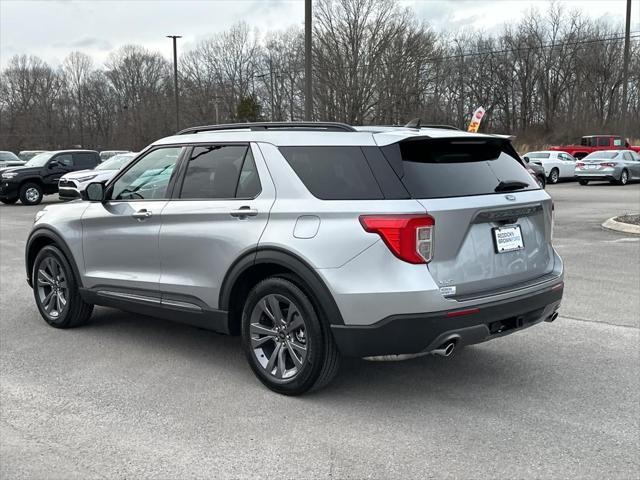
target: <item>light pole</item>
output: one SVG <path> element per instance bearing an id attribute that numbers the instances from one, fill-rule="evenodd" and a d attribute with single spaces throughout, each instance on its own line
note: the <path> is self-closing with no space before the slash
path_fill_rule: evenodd
<path id="1" fill-rule="evenodd" d="M 313 114 L 312 67 L 312 0 L 305 0 L 305 120 L 312 121 Z"/>
<path id="2" fill-rule="evenodd" d="M 180 131 L 179 116 L 179 99 L 178 82 L 177 59 L 177 39 L 183 37 L 178 35 L 168 35 L 167 38 L 171 38 L 173 41 L 173 56 L 174 78 L 174 88 L 175 104 L 176 126 L 176 131 Z"/>
<path id="3" fill-rule="evenodd" d="M 623 86 L 622 99 L 623 115 L 622 138 L 623 142 L 627 141 L 628 107 L 628 74 L 629 66 L 630 44 L 630 31 L 631 9 L 631 0 L 627 0 L 626 11 L 625 37 L 624 48 L 623 71 Z"/>

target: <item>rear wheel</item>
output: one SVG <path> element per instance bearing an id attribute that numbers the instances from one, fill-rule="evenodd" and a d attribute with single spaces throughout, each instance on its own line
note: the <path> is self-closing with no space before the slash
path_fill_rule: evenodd
<path id="1" fill-rule="evenodd" d="M 550 173 L 549 176 L 548 180 L 550 184 L 556 184 L 559 180 L 559 171 L 557 168 L 553 168 Z"/>
<path id="2" fill-rule="evenodd" d="M 588 185 L 589 181 L 590 180 L 585 180 L 581 179 L 577 181 L 580 183 L 578 184 L 585 186 L 583 185 Z"/>
<path id="3" fill-rule="evenodd" d="M 36 205 L 41 203 L 43 196 L 43 192 L 41 186 L 35 183 L 27 183 L 21 186 L 19 195 L 21 203 L 25 205 Z"/>
<path id="4" fill-rule="evenodd" d="M 49 245 L 41 249 L 36 257 L 32 273 L 33 289 L 36 304 L 44 320 L 50 325 L 56 328 L 71 328 L 85 323 L 91 315 L 93 309 L 93 305 L 85 303 L 80 296 L 77 283 L 70 265 L 63 253 L 57 247 Z"/>
<path id="5" fill-rule="evenodd" d="M 619 185 L 623 185 L 623 186 L 627 184 L 629 179 L 628 171 L 626 169 L 621 172 L 621 174 L 620 178 L 616 183 Z"/>
<path id="6" fill-rule="evenodd" d="M 0 199 L 0 203 L 1 202 L 4 204 L 14 204 L 18 201 L 18 197 L 14 197 L 12 198 L 4 198 Z"/>
<path id="7" fill-rule="evenodd" d="M 313 388 L 319 388 L 325 385 L 334 377 L 338 367 L 339 354 L 327 324 L 322 321 L 308 296 L 292 282 L 285 278 L 271 277 L 261 282 L 251 290 L 245 303 L 242 319 L 242 342 L 246 357 L 253 371 L 262 383 L 275 392 L 288 395 L 300 395 Z"/>

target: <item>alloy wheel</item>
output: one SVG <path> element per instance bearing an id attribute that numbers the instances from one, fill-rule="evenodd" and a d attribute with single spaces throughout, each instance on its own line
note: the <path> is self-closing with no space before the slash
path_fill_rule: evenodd
<path id="1" fill-rule="evenodd" d="M 621 179 L 620 181 L 622 185 L 626 185 L 628 181 L 628 174 L 626 170 L 621 173 Z"/>
<path id="2" fill-rule="evenodd" d="M 25 196 L 29 202 L 36 202 L 39 198 L 39 191 L 35 188 L 31 188 L 27 189 L 25 193 Z"/>
<path id="3" fill-rule="evenodd" d="M 281 294 L 269 294 L 260 299 L 255 306 L 251 314 L 249 331 L 252 350 L 259 364 L 270 375 L 276 380 L 289 381 L 298 375 L 303 368 L 307 360 L 307 331 L 305 321 L 299 309 L 293 301 Z"/>
<path id="4" fill-rule="evenodd" d="M 37 273 L 37 280 L 38 298 L 42 307 L 49 316 L 53 319 L 59 318 L 66 307 L 68 303 L 69 295 L 69 289 L 67 279 L 64 271 L 60 263 L 54 257 L 48 256 L 40 263 Z"/>

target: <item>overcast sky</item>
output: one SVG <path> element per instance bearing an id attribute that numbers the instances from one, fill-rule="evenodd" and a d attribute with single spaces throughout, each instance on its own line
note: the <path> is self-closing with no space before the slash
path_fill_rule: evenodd
<path id="1" fill-rule="evenodd" d="M 226 29 L 238 21 L 244 21 L 262 31 L 284 29 L 292 25 L 304 25 L 304 0 L 0 0 L 0 64 L 5 65 L 13 54 L 33 54 L 57 66 L 70 51 L 79 50 L 89 54 L 100 64 L 109 52 L 125 44 L 135 43 L 160 52 L 167 57 L 171 57 L 171 42 L 164 36 L 171 34 L 184 35 L 180 48 L 187 49 L 199 40 Z M 508 22 L 515 22 L 527 11 L 533 7 L 543 11 L 548 8 L 549 0 L 402 0 L 401 4 L 413 8 L 418 18 L 426 20 L 437 30 L 456 31 L 463 29 L 475 29 L 491 32 Z M 569 10 L 577 9 L 594 18 L 604 17 L 623 28 L 626 2 L 622 0 L 563 0 L 562 4 Z M 632 31 L 640 31 L 640 0 L 632 0 Z"/>

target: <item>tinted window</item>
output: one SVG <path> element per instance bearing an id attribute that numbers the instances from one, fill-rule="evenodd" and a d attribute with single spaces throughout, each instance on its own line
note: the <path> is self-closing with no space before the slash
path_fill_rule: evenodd
<path id="1" fill-rule="evenodd" d="M 100 162 L 98 161 L 99 157 L 95 154 L 91 153 L 74 153 L 74 161 L 76 166 L 84 168 L 93 168 Z"/>
<path id="2" fill-rule="evenodd" d="M 413 198 L 437 198 L 489 194 L 494 194 L 499 185 L 504 189 L 504 184 L 521 185 L 515 191 L 539 189 L 539 187 L 525 168 L 515 157 L 515 153 L 510 145 L 500 140 L 473 140 L 435 139 L 433 140 L 408 140 L 382 148 L 383 152 L 399 175 L 402 182 Z"/>
<path id="3" fill-rule="evenodd" d="M 248 147 L 235 145 L 231 146 L 218 146 L 194 147 L 187 166 L 180 197 L 190 199 L 234 198 L 240 174 Z"/>
<path id="4" fill-rule="evenodd" d="M 236 198 L 255 198 L 261 191 L 261 186 L 259 176 L 251 150 L 248 148 L 241 171 L 236 192 Z"/>
<path id="5" fill-rule="evenodd" d="M 297 146 L 295 147 L 280 147 L 280 151 L 306 187 L 315 197 L 326 200 L 355 200 L 380 199 L 384 198 L 360 147 L 343 146 Z"/>
<path id="6" fill-rule="evenodd" d="M 117 200 L 158 199 L 168 198 L 168 186 L 181 150 L 180 146 L 153 150 L 133 165 L 115 182 L 112 193 L 111 198 Z"/>
<path id="7" fill-rule="evenodd" d="M 11 152 L 0 152 L 0 161 L 14 161 L 19 160 L 17 156 Z"/>
<path id="8" fill-rule="evenodd" d="M 584 157 L 584 160 L 611 159 L 615 158 L 618 154 L 618 152 L 606 151 L 601 151 L 599 152 L 594 152 Z"/>
<path id="9" fill-rule="evenodd" d="M 599 137 L 598 140 L 598 146 L 608 146 L 610 145 L 610 141 L 609 137 Z"/>
<path id="10" fill-rule="evenodd" d="M 68 167 L 72 167 L 74 164 L 73 159 L 73 155 L 71 154 L 62 154 L 55 156 L 54 159 L 61 166 Z"/>

